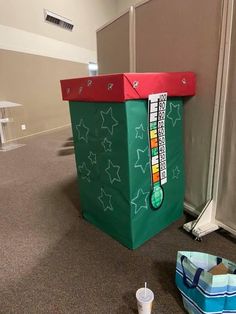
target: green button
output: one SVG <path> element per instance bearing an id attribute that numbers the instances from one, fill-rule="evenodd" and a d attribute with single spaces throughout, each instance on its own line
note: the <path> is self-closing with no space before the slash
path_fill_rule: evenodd
<path id="1" fill-rule="evenodd" d="M 152 148 L 152 156 L 157 156 L 158 154 L 158 149 L 156 148 Z"/>
<path id="2" fill-rule="evenodd" d="M 157 123 L 155 122 L 150 122 L 150 130 L 157 129 Z"/>

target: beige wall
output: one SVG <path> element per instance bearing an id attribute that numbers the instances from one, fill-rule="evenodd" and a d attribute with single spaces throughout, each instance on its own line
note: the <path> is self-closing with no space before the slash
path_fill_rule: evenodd
<path id="1" fill-rule="evenodd" d="M 117 12 L 116 5 L 116 0 L 55 0 L 43 0 L 39 1 L 33 0 L 22 0 L 18 1 L 14 0 L 0 0 L 0 24 L 23 30 L 29 32 L 55 39 L 88 49 L 96 50 L 96 29 L 100 27 L 115 16 Z M 75 26 L 72 32 L 62 29 L 59 27 L 44 22 L 43 8 L 45 8 L 62 16 L 63 16 L 72 20 Z"/>
<path id="2" fill-rule="evenodd" d="M 143 1 L 141 0 L 117 0 L 117 7 L 118 13 L 120 13 L 128 9 L 130 6 L 135 5 Z"/>
<path id="3" fill-rule="evenodd" d="M 60 79 L 83 76 L 87 76 L 87 65 L 78 63 L 34 55 L 8 51 L 4 50 L 0 50 L 0 100 L 7 100 L 22 104 L 22 108 L 11 109 L 11 111 L 14 121 L 11 125 L 11 129 L 8 133 L 8 140 L 12 138 L 17 138 L 63 126 L 70 123 L 68 106 L 67 102 L 62 101 L 60 89 Z M 21 124 L 26 124 L 26 131 L 21 130 Z"/>
<path id="4" fill-rule="evenodd" d="M 23 0 L 19 1 L 11 0 L 6 1 L 0 0 L 0 100 L 5 100 L 23 104 L 23 108 L 11 109 L 15 122 L 11 124 L 11 131 L 6 139 L 25 136 L 59 127 L 69 123 L 68 104 L 61 100 L 59 80 L 65 78 L 77 77 L 87 75 L 87 65 L 89 61 L 96 62 L 96 29 L 113 18 L 117 12 L 116 0 L 43 0 L 39 1 Z M 72 20 L 75 26 L 72 32 L 51 24 L 44 21 L 44 8 Z M 26 124 L 26 131 L 21 131 L 20 124 Z"/>

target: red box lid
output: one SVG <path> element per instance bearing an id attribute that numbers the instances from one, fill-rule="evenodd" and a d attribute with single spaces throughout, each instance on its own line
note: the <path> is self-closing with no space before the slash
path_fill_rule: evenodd
<path id="1" fill-rule="evenodd" d="M 90 101 L 99 102 L 103 101 L 116 102 L 123 102 L 130 99 L 143 99 L 148 98 L 148 95 L 163 92 L 167 92 L 168 96 L 190 96 L 195 95 L 196 81 L 194 72 L 170 72 L 168 73 L 164 72 L 162 73 L 127 73 L 96 76 L 61 80 L 61 85 L 63 100 L 78 101 Z"/>

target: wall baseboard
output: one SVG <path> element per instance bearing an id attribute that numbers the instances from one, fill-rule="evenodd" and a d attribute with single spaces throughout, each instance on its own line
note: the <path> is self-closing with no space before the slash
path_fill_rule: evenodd
<path id="1" fill-rule="evenodd" d="M 71 124 L 68 124 L 54 128 L 38 132 L 30 134 L 20 137 L 19 137 L 12 139 L 6 141 L 7 143 L 20 140 L 26 138 L 31 137 L 37 135 L 43 134 L 44 133 L 48 133 L 59 130 L 64 128 L 68 128 L 72 125 Z"/>

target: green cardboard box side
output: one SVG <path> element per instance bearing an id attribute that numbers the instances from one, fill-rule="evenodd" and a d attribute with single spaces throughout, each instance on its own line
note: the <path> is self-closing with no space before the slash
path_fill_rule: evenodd
<path id="1" fill-rule="evenodd" d="M 181 216 L 183 211 L 184 188 L 183 145 L 183 133 L 182 116 L 183 106 L 182 97 L 168 98 L 165 121 L 167 165 L 167 183 L 163 185 L 164 191 L 164 200 L 159 210 L 153 210 L 150 206 L 151 177 L 148 129 L 148 115 L 147 100 L 129 100 L 122 103 L 80 102 L 70 102 L 70 110 L 75 148 L 75 154 L 79 184 L 81 207 L 84 218 L 101 229 L 127 247 L 133 249 L 138 247 Z"/>

